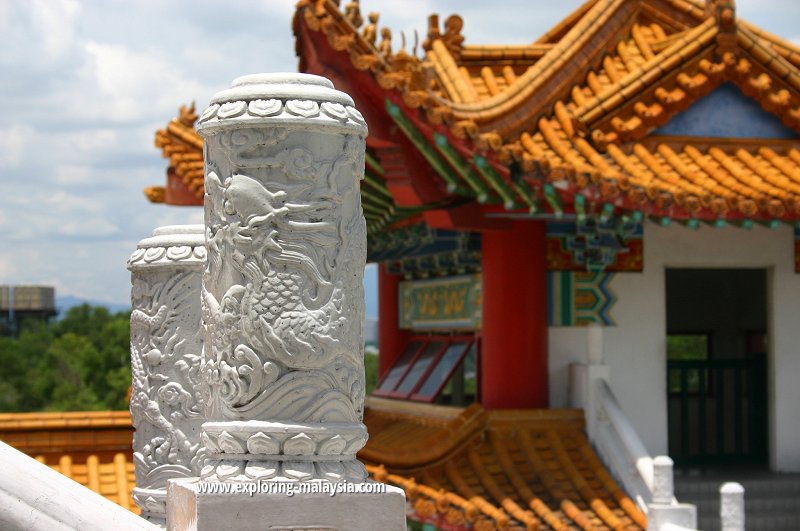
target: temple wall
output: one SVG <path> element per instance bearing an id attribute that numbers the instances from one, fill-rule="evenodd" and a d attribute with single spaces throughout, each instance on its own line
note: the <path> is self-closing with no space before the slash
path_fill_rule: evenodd
<path id="1" fill-rule="evenodd" d="M 611 313 L 618 326 L 603 329 L 605 357 L 610 370 L 611 388 L 652 455 L 667 453 L 666 346 L 666 312 L 665 269 L 669 267 L 718 268 L 766 268 L 768 272 L 767 293 L 769 363 L 770 463 L 773 469 L 781 471 L 800 471 L 800 415 L 796 405 L 800 403 L 800 386 L 796 383 L 800 370 L 800 327 L 797 322 L 800 311 L 800 275 L 794 273 L 793 232 L 787 225 L 774 230 L 758 226 L 749 231 L 733 227 L 718 229 L 703 226 L 695 231 L 676 224 L 666 228 L 649 225 L 645 226 L 644 273 L 617 274 L 610 287 L 619 298 Z M 567 370 L 570 363 L 586 361 L 586 328 L 551 328 L 549 332 L 550 407 L 565 407 L 568 401 Z"/>

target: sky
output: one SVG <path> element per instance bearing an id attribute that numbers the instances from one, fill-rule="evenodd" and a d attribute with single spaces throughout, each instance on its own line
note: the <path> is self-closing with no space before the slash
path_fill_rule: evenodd
<path id="1" fill-rule="evenodd" d="M 291 23 L 294 0 L 215 0 L 0 0 L 0 100 L 5 108 L 0 116 L 0 284 L 42 284 L 55 286 L 57 294 L 122 304 L 129 301 L 130 278 L 125 262 L 137 243 L 156 227 L 169 224 L 202 223 L 202 209 L 149 204 L 141 191 L 147 186 L 164 184 L 167 164 L 153 144 L 154 133 L 176 115 L 179 105 L 195 101 L 200 112 L 214 93 L 227 87 L 235 77 L 256 72 L 297 71 Z M 455 9 L 464 19 L 466 44 L 520 44 L 534 40 L 581 4 L 580 0 L 526 1 L 361 0 L 363 14 L 380 12 L 379 26 L 389 26 L 397 38 L 403 30 L 411 43 L 414 29 L 424 38 L 429 13 L 440 13 L 442 21 Z M 800 44 L 800 3 L 796 0 L 737 0 L 737 16 Z M 368 316 L 375 316 L 375 303 L 368 302 Z"/>

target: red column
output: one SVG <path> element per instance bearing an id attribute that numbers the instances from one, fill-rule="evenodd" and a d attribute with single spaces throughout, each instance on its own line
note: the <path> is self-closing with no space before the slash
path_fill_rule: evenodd
<path id="1" fill-rule="evenodd" d="M 409 331 L 399 330 L 399 284 L 402 279 L 401 275 L 392 275 L 387 272 L 385 264 L 379 264 L 378 279 L 379 312 L 378 327 L 378 339 L 379 357 L 378 378 L 380 379 L 398 358 L 410 335 Z"/>
<path id="2" fill-rule="evenodd" d="M 545 223 L 541 221 L 517 221 L 509 231 L 487 231 L 482 234 L 482 291 L 483 305 L 482 320 L 481 401 L 486 409 L 547 408 L 548 402 L 547 301 L 545 255 Z"/>

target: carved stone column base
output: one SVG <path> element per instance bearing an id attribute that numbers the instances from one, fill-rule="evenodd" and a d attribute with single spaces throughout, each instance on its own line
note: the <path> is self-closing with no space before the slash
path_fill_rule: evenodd
<path id="1" fill-rule="evenodd" d="M 336 531 L 405 531 L 405 496 L 400 488 L 374 482 L 354 483 L 315 480 L 304 482 L 259 481 L 236 483 L 209 483 L 192 478 L 168 481 L 167 528 L 172 531 L 216 531 L 220 529 L 235 529 L 239 531 L 262 531 L 266 529 L 277 531 L 301 530 Z"/>
<path id="2" fill-rule="evenodd" d="M 133 489 L 132 496 L 134 501 L 141 510 L 140 516 L 145 519 L 162 527 L 166 524 L 166 488 L 149 489 L 137 487 Z"/>
<path id="3" fill-rule="evenodd" d="M 201 473 L 202 479 L 214 481 L 242 481 L 276 479 L 299 481 L 322 479 L 333 481 L 364 482 L 367 478 L 365 467 L 356 459 L 355 454 L 366 443 L 367 435 L 365 426 L 360 423 L 315 423 L 311 424 L 259 421 L 232 421 L 226 422 L 206 422 L 203 426 L 203 440 L 206 451 L 206 461 Z"/>
<path id="4" fill-rule="evenodd" d="M 252 459 L 217 459 L 211 458 L 206 460 L 201 480 L 213 482 L 218 481 L 246 482 L 255 480 L 298 481 L 324 480 L 334 482 L 348 481 L 353 482 L 364 482 L 368 475 L 363 464 L 354 457 L 349 459 L 334 458 L 327 460 L 310 459 L 309 456 L 276 456 L 266 461 L 263 456 L 252 455 Z"/>

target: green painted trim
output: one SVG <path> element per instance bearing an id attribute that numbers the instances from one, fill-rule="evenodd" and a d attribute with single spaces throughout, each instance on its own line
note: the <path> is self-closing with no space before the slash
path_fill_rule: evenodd
<path id="1" fill-rule="evenodd" d="M 535 214 L 540 210 L 539 205 L 538 193 L 532 189 L 528 181 L 523 178 L 520 165 L 513 161 L 509 166 L 510 178 L 511 186 L 528 206 L 528 211 L 531 215 Z"/>
<path id="2" fill-rule="evenodd" d="M 581 194 L 576 194 L 574 197 L 574 206 L 577 218 L 577 223 L 581 224 L 585 223 L 586 219 L 586 212 L 585 207 L 586 201 L 585 197 Z"/>
<path id="3" fill-rule="evenodd" d="M 545 198 L 547 202 L 550 206 L 553 211 L 554 215 L 558 218 L 563 217 L 563 208 L 561 200 L 552 184 L 546 183 L 543 188 Z"/>
<path id="4" fill-rule="evenodd" d="M 388 99 L 386 99 L 385 104 L 388 114 L 401 130 L 417 149 L 421 153 L 436 172 L 447 184 L 447 189 L 448 193 L 469 196 L 473 195 L 470 191 L 460 185 L 458 177 L 451 171 L 447 164 L 424 136 L 403 113 L 402 110 Z"/>
<path id="5" fill-rule="evenodd" d="M 377 159 L 367 150 L 365 153 L 365 158 L 368 164 L 376 170 L 378 174 L 382 177 L 385 175 L 385 170 Z"/>
<path id="6" fill-rule="evenodd" d="M 386 199 L 394 203 L 394 199 L 385 184 L 381 179 L 381 178 L 371 174 L 372 173 L 367 172 L 363 181 L 363 183 L 367 185 L 381 195 Z"/>
<path id="7" fill-rule="evenodd" d="M 600 222 L 604 224 L 608 222 L 612 216 L 615 208 L 613 204 L 609 203 L 604 203 L 602 207 L 601 212 L 599 218 Z"/>
<path id="8" fill-rule="evenodd" d="M 502 178 L 491 166 L 486 158 L 477 154 L 472 158 L 479 172 L 502 198 L 505 210 L 511 210 L 515 208 L 516 204 L 513 192 Z"/>
<path id="9" fill-rule="evenodd" d="M 478 202 L 482 204 L 487 203 L 491 198 L 491 190 L 481 178 L 472 169 L 469 165 L 453 147 L 445 136 L 435 131 L 433 135 L 435 143 L 439 151 L 445 158 L 456 170 L 463 179 L 477 195 Z"/>
<path id="10" fill-rule="evenodd" d="M 517 193 L 528 206 L 528 210 L 530 214 L 536 214 L 539 210 L 538 201 L 535 193 L 530 187 L 527 182 L 520 178 L 511 181 L 512 186 Z"/>
<path id="11" fill-rule="evenodd" d="M 371 204 L 367 202 L 362 201 L 362 206 L 363 210 L 371 213 L 381 217 L 387 213 L 385 209 L 378 205 Z"/>
<path id="12" fill-rule="evenodd" d="M 379 205 L 385 209 L 393 212 L 395 210 L 395 206 L 393 202 L 390 202 L 383 198 L 379 197 L 375 193 L 370 190 L 366 189 L 362 189 L 361 192 L 362 198 L 362 202 L 365 201 Z"/>

